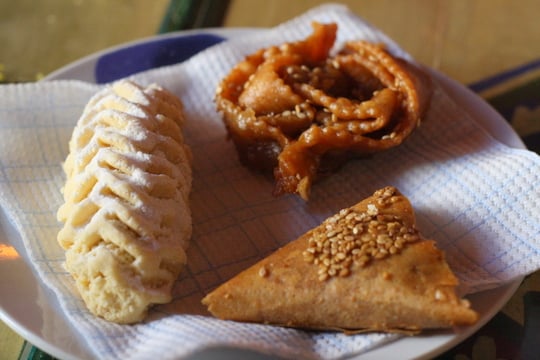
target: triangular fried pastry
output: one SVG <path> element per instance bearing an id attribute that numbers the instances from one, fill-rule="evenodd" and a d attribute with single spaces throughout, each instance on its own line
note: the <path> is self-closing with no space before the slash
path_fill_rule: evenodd
<path id="1" fill-rule="evenodd" d="M 347 332 L 368 331 L 416 332 L 421 330 L 474 324 L 478 316 L 467 301 L 455 294 L 458 280 L 449 267 L 442 252 L 436 246 L 434 241 L 423 239 L 415 226 L 415 216 L 409 200 L 393 187 L 386 187 L 375 192 L 372 196 L 349 208 L 342 210 L 321 224 L 218 287 L 202 300 L 214 317 L 230 320 L 271 324 L 302 328 L 342 330 Z"/>

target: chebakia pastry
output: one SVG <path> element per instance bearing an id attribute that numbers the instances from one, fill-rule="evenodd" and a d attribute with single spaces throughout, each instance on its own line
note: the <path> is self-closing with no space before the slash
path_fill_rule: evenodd
<path id="1" fill-rule="evenodd" d="M 77 289 L 91 312 L 110 321 L 120 323 L 134 323 L 142 320 L 151 304 L 170 302 L 172 286 L 186 261 L 186 251 L 192 231 L 191 214 L 189 204 L 192 177 L 190 150 L 183 140 L 182 127 L 184 121 L 182 104 L 178 98 L 155 84 L 145 88 L 123 79 L 103 89 L 90 100 L 74 129 L 69 145 L 69 154 L 63 167 L 67 178 L 63 192 L 65 202 L 58 210 L 57 217 L 64 224 L 58 235 L 58 242 L 65 251 L 65 267 L 75 280 Z"/>
<path id="2" fill-rule="evenodd" d="M 247 322 L 253 322 L 311 329 L 340 330 L 348 332 L 365 331 L 415 332 L 425 329 L 445 328 L 476 323 L 478 316 L 467 301 L 456 294 L 458 281 L 446 261 L 443 252 L 438 250 L 434 241 L 424 239 L 415 226 L 415 216 L 410 202 L 392 186 L 377 191 L 370 197 L 349 208 L 344 209 L 327 219 L 323 223 L 229 280 L 208 294 L 202 301 L 217 318 Z"/>
<path id="3" fill-rule="evenodd" d="M 420 123 L 431 96 L 431 83 L 429 77 L 412 64 L 393 56 L 382 45 L 359 41 L 347 42 L 336 55 L 330 55 L 336 37 L 337 25 L 313 23 L 313 34 L 304 40 L 262 49 L 246 57 L 221 82 L 216 93 L 217 109 L 221 112 L 229 134 L 235 145 L 241 161 L 249 167 L 264 170 L 273 170 L 275 181 L 274 194 L 296 193 L 307 200 L 312 182 L 322 174 L 329 174 L 351 157 L 365 156 L 400 145 Z"/>

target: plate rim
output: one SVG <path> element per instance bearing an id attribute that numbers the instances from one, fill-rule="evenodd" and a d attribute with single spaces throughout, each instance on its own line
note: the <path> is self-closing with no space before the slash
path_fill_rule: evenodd
<path id="1" fill-rule="evenodd" d="M 94 70 L 96 62 L 103 56 L 135 46 L 163 40 L 184 37 L 192 35 L 207 34 L 211 34 L 224 37 L 225 39 L 243 34 L 249 31 L 259 31 L 263 29 L 257 28 L 218 28 L 210 27 L 212 28 L 190 29 L 154 35 L 111 46 L 101 50 L 91 53 L 65 65 L 43 77 L 40 81 L 69 80 L 83 80 L 95 83 L 95 77 L 82 79 L 69 77 L 74 70 L 77 71 L 83 68 L 90 68 Z"/>
<path id="2" fill-rule="evenodd" d="M 439 334 L 431 334 L 402 338 L 382 345 L 352 358 L 373 359 L 378 358 L 389 351 L 396 351 L 407 341 L 421 338 L 431 340 L 440 338 L 441 344 L 425 351 L 416 354 L 416 359 L 426 359 L 440 354 L 452 348 L 472 335 L 493 318 L 501 309 L 516 291 L 524 277 L 519 277 L 503 286 L 468 296 L 474 304 L 474 298 L 490 293 L 500 293 L 494 304 L 490 304 L 488 311 L 482 315 L 478 323 L 454 333 L 443 332 Z M 132 46 L 144 44 L 170 38 L 182 37 L 197 34 L 213 34 L 228 39 L 249 32 L 267 30 L 263 28 L 256 28 L 242 27 L 240 28 L 216 28 L 194 29 L 179 31 L 151 36 L 127 42 L 106 48 L 80 58 L 63 66 L 44 77 L 41 81 L 66 80 L 83 80 L 95 83 L 95 78 L 85 78 L 73 77 L 80 69 L 89 68 L 94 69 L 96 63 L 100 57 Z M 518 148 L 525 148 L 522 141 L 504 118 L 499 114 L 484 100 L 470 89 L 445 75 L 441 72 L 427 67 L 427 70 L 445 85 L 445 90 L 450 90 L 451 96 L 456 101 L 455 96 L 468 103 L 466 110 L 471 110 L 470 106 L 479 111 L 490 115 L 483 117 L 472 116 L 474 120 L 491 135 L 498 140 L 511 147 Z M 76 349 L 75 353 L 71 350 L 62 348 L 60 344 L 56 344 L 34 333 L 4 312 L 4 307 L 0 299 L 0 319 L 13 330 L 29 342 L 50 354 L 64 359 L 73 359 L 86 358 L 90 353 L 86 353 L 89 344 L 81 344 L 85 349 Z M 39 286 L 41 291 L 51 292 L 34 274 L 35 285 Z M 21 254 L 21 260 L 32 274 L 35 273 L 26 258 L 26 254 Z M 0 221 L 0 231 L 5 232 L 7 227 L 4 221 Z M 55 303 L 53 306 L 59 307 L 56 297 L 46 299 Z M 74 326 L 62 315 L 64 321 L 69 329 Z M 79 333 L 76 337 L 80 340 Z"/>

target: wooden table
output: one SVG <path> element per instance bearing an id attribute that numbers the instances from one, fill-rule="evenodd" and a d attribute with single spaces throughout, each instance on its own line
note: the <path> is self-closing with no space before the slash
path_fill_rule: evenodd
<path id="1" fill-rule="evenodd" d="M 540 28 L 538 21 L 540 2 L 536 0 L 509 1 L 504 0 L 350 0 L 341 2 L 369 22 L 381 29 L 420 62 L 442 72 L 464 84 L 470 84 L 539 59 L 540 55 Z M 0 2 L 0 82 L 32 81 L 83 56 L 117 44 L 153 35 L 163 29 L 164 16 L 180 9 L 179 4 L 189 2 L 205 7 L 208 1 L 174 1 L 175 9 L 171 8 L 168 0 L 119 2 L 94 2 L 54 0 L 39 1 L 23 0 L 15 2 Z M 220 20 L 225 27 L 271 27 L 324 2 L 311 0 L 230 0 L 227 11 Z M 536 273 L 527 278 L 516 294 L 502 311 L 517 324 L 523 324 L 523 294 L 531 290 L 540 291 L 540 275 Z M 22 338 L 0 322 L 0 359 L 18 359 L 24 342 Z M 200 26 L 214 26 L 216 17 L 214 13 L 213 23 L 203 21 Z"/>
<path id="2" fill-rule="evenodd" d="M 540 27 L 537 19 L 540 3 L 536 0 L 515 2 L 500 0 L 407 0 L 403 1 L 387 0 L 350 0 L 340 1 L 360 16 L 383 31 L 397 42 L 416 59 L 422 63 L 442 72 L 463 83 L 471 83 L 516 66 L 537 59 L 540 55 Z M 271 27 L 305 11 L 310 8 L 325 1 L 301 0 L 272 0 L 268 1 L 234 0 L 230 4 L 228 13 L 225 18 L 224 25 L 235 27 Z"/>

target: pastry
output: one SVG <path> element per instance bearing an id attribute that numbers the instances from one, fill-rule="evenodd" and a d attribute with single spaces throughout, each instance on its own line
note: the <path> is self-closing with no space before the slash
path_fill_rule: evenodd
<path id="1" fill-rule="evenodd" d="M 478 316 L 467 301 L 456 294 L 457 279 L 449 267 L 442 251 L 438 250 L 434 241 L 424 239 L 415 226 L 415 218 L 410 202 L 393 187 L 386 187 L 375 192 L 372 196 L 349 208 L 342 210 L 316 227 L 226 282 L 208 294 L 203 300 L 210 313 L 222 319 L 280 325 L 307 329 L 340 330 L 348 332 L 365 331 L 416 332 L 423 330 L 473 324 Z"/>
<path id="2" fill-rule="evenodd" d="M 155 84 L 144 88 L 133 82 L 121 80 L 103 89 L 89 101 L 75 127 L 69 145 L 69 154 L 64 164 L 66 182 L 63 190 L 64 202 L 56 214 L 63 225 L 56 238 L 65 252 L 65 268 L 73 277 L 77 288 L 89 310 L 96 315 L 116 323 L 133 323 L 143 320 L 149 305 L 170 302 L 172 287 L 186 261 L 186 253 L 192 229 L 189 199 L 191 188 L 191 162 L 189 147 L 183 142 L 182 127 L 184 121 L 182 104 L 178 98 Z"/>
<path id="3" fill-rule="evenodd" d="M 221 113 L 229 135 L 234 143 L 241 162 L 251 168 L 273 173 L 275 180 L 274 194 L 295 193 L 308 200 L 312 183 L 320 176 L 331 174 L 350 158 L 363 157 L 400 145 L 419 125 L 429 104 L 432 92 L 431 79 L 414 64 L 393 56 L 383 45 L 360 41 L 347 42 L 334 56 L 332 52 L 338 25 L 313 23 L 313 34 L 303 40 L 262 49 L 248 56 L 233 68 L 218 86 L 215 99 L 217 108 Z"/>

